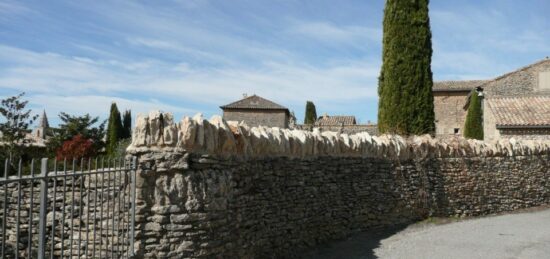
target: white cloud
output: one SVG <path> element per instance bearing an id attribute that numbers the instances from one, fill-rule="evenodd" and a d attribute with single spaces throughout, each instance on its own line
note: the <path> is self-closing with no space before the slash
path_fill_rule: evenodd
<path id="1" fill-rule="evenodd" d="M 25 97 L 29 100 L 29 105 L 32 105 L 33 111 L 38 112 L 45 108 L 51 121 L 58 121 L 57 115 L 61 112 L 78 115 L 89 114 L 93 116 L 98 116 L 102 119 L 106 119 L 111 103 L 116 102 L 120 111 L 131 110 L 134 118 L 138 113 L 147 113 L 153 110 L 158 110 L 181 114 L 193 114 L 198 112 L 197 110 L 166 104 L 154 99 L 145 100 L 129 99 L 109 96 L 91 95 L 73 95 L 69 96 L 55 95 L 30 95 Z"/>
<path id="2" fill-rule="evenodd" d="M 13 15 L 14 15 L 31 12 L 32 10 L 24 5 L 15 1 L 6 0 L 2 0 L 1 2 L 0 0 L 0 13 L 2 16 Z M 0 20 L 2 19 L 1 17 Z"/>
<path id="3" fill-rule="evenodd" d="M 359 43 L 364 45 L 371 41 L 381 43 L 382 35 L 382 30 L 379 28 L 372 28 L 364 26 L 338 26 L 334 24 L 326 22 L 317 22 L 295 21 L 288 31 L 288 33 L 302 36 L 326 42 L 332 42 L 354 44 Z"/>
<path id="4" fill-rule="evenodd" d="M 367 60 L 359 61 L 344 61 L 322 66 L 314 66 L 306 64 L 291 64 L 276 62 L 269 62 L 259 67 L 195 68 L 184 62 L 172 63 L 154 60 L 127 62 L 67 56 L 54 53 L 41 53 L 0 45 L 0 56 L 4 62 L 10 64 L 7 69 L 0 71 L 0 88 L 27 92 L 35 105 L 46 107 L 49 112 L 57 113 L 61 111 L 76 113 L 106 114 L 111 101 L 116 101 L 121 107 L 139 111 L 158 109 L 180 113 L 191 111 L 188 107 L 192 102 L 206 108 L 208 113 L 218 112 L 218 106 L 239 99 L 242 93 L 257 94 L 289 106 L 301 106 L 306 99 L 326 104 L 363 100 L 376 98 L 376 91 L 379 62 Z"/>

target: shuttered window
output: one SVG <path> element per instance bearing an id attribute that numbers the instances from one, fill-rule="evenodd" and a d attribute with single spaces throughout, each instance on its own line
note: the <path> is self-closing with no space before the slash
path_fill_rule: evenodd
<path id="1" fill-rule="evenodd" d="M 544 72 L 540 72 L 539 75 L 539 90 L 550 90 L 550 71 L 546 71 Z"/>

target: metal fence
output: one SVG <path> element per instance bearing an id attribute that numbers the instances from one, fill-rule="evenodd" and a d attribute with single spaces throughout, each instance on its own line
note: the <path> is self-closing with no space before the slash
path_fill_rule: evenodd
<path id="1" fill-rule="evenodd" d="M 135 172 L 136 160 L 132 159 L 112 159 L 76 160 L 59 162 L 42 159 L 38 168 L 38 162 L 11 164 L 10 161 L 5 161 L 4 172 L 0 179 L 0 258 L 131 258 L 133 250 L 135 213 Z"/>

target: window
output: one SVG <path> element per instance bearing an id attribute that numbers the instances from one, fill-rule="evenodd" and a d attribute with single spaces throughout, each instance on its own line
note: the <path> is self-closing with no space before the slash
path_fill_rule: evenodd
<path id="1" fill-rule="evenodd" d="M 454 134 L 459 134 L 459 128 L 454 128 Z"/>
<path id="2" fill-rule="evenodd" d="M 539 90 L 549 90 L 550 92 L 550 71 L 546 71 L 544 72 L 540 72 L 539 75 Z"/>

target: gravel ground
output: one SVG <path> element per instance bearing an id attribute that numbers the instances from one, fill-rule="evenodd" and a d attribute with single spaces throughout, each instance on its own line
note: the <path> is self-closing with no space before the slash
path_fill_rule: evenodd
<path id="1" fill-rule="evenodd" d="M 550 209 L 546 208 L 545 210 L 472 219 L 442 224 L 440 220 L 421 222 L 407 227 L 374 231 L 358 234 L 346 240 L 315 248 L 303 254 L 303 258 L 459 258 L 500 258 L 550 258 Z"/>

